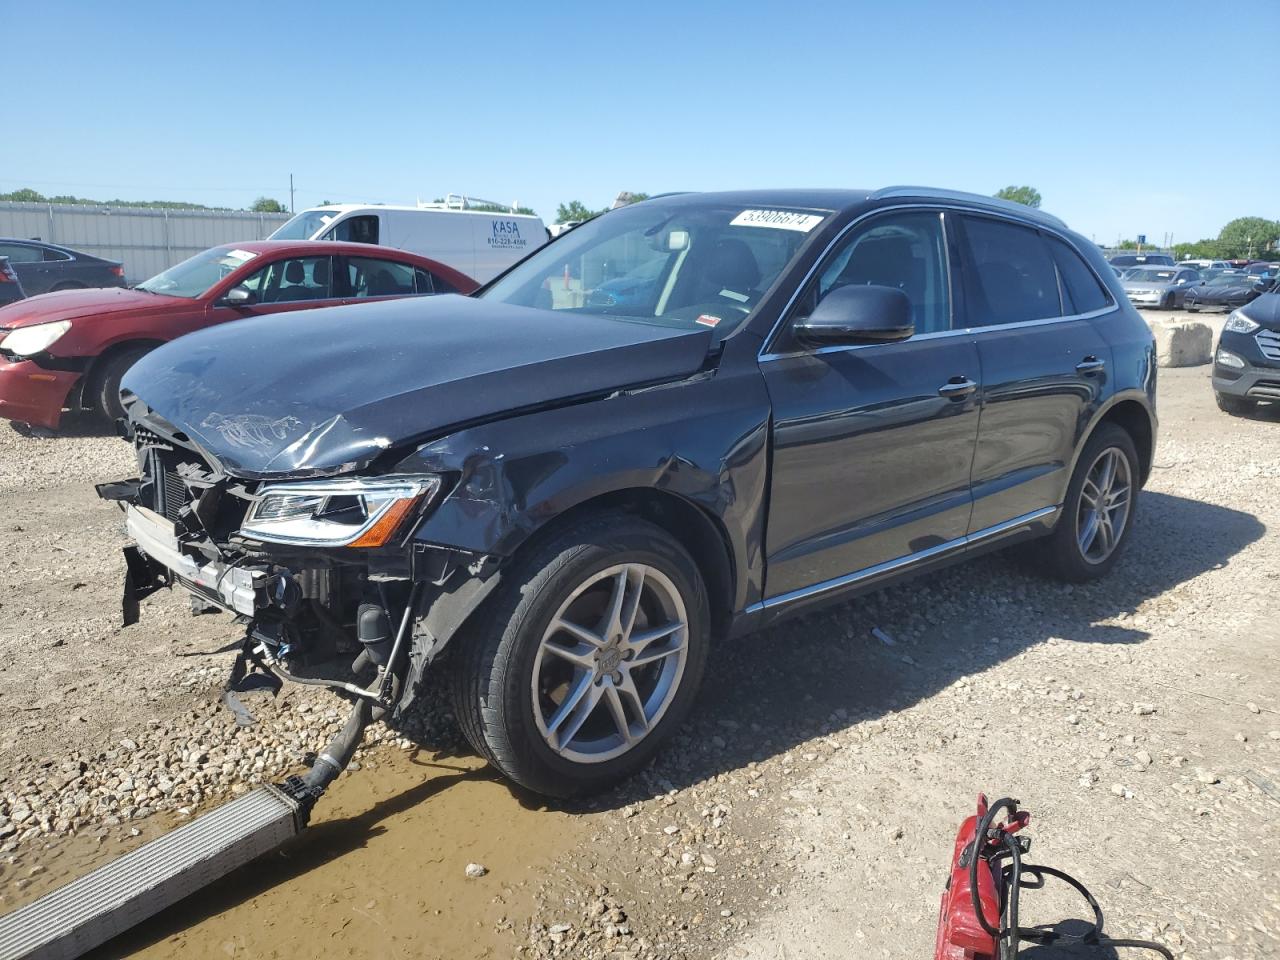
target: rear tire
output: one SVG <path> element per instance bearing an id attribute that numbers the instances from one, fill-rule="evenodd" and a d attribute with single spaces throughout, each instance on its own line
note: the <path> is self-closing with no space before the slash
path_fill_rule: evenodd
<path id="1" fill-rule="evenodd" d="M 119 395 L 121 381 L 128 369 L 155 347 L 149 346 L 138 346 L 120 350 L 101 361 L 99 369 L 95 372 L 92 389 L 86 396 L 95 413 L 110 423 L 124 416 L 124 410 Z"/>
<path id="2" fill-rule="evenodd" d="M 1248 416 L 1257 410 L 1257 402 L 1252 400 L 1215 391 L 1215 398 L 1218 408 L 1229 415 L 1238 416 Z"/>
<path id="3" fill-rule="evenodd" d="M 515 559 L 493 594 L 454 643 L 451 690 L 455 714 L 467 741 L 504 774 L 523 787 L 548 796 L 566 797 L 603 789 L 646 766 L 666 737 L 681 724 L 694 703 L 710 648 L 710 613 L 707 592 L 697 566 L 683 547 L 661 528 L 629 515 L 609 514 L 574 525 Z M 628 625 L 610 616 L 616 600 L 617 610 L 635 610 Z"/>
<path id="4" fill-rule="evenodd" d="M 1061 580 L 1079 583 L 1101 578 L 1111 570 L 1125 547 L 1136 509 L 1139 490 L 1139 464 L 1135 445 L 1129 433 L 1114 423 L 1104 423 L 1096 429 L 1081 452 L 1064 500 L 1063 509 L 1052 534 L 1036 544 L 1041 565 L 1047 574 Z"/>

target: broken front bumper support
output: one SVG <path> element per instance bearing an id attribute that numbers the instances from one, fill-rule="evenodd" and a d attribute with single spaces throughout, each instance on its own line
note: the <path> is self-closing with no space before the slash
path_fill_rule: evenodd
<path id="1" fill-rule="evenodd" d="M 172 522 L 146 508 L 130 504 L 126 508 L 126 527 L 137 546 L 124 548 L 127 567 L 124 605 L 126 626 L 137 621 L 137 602 L 160 587 L 176 582 L 199 596 L 232 612 L 251 617 L 268 604 L 267 593 L 268 572 L 262 569 L 248 568 L 216 560 L 198 559 L 184 552 L 176 536 Z"/>

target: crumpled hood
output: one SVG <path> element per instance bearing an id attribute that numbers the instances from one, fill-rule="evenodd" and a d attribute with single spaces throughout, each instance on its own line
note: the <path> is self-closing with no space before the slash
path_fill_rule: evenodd
<path id="1" fill-rule="evenodd" d="M 673 329 L 650 323 L 531 309 L 448 295 L 299 311 L 231 322 L 183 337 L 148 354 L 126 373 L 122 386 L 163 419 L 190 435 L 231 474 L 248 478 L 315 475 L 361 468 L 388 448 L 441 432 L 447 427 L 516 410 L 633 385 L 689 376 L 702 367 L 711 338 L 710 330 Z"/>
<path id="2" fill-rule="evenodd" d="M 128 312 L 133 313 L 155 309 L 167 309 L 177 302 L 191 305 L 194 301 L 124 288 L 91 288 L 57 291 L 37 295 L 0 308 L 0 327 L 11 328 L 33 324 L 69 320 Z"/>

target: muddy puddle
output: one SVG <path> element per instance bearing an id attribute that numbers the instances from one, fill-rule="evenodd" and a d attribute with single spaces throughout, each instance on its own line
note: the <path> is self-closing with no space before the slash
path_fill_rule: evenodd
<path id="1" fill-rule="evenodd" d="M 317 806 L 308 830 L 280 850 L 268 854 L 99 949 L 91 957 L 273 958 L 332 956 L 350 958 L 483 958 L 512 956 L 516 945 L 525 941 L 535 890 L 557 857 L 573 847 L 587 826 L 584 818 L 537 806 L 534 797 L 518 796 L 481 761 L 384 749 L 367 758 L 362 770 L 342 777 Z M 2 914 L 156 836 L 173 824 L 158 817 L 136 824 L 140 836 L 119 841 L 123 828 L 114 828 L 105 841 L 82 835 L 42 850 L 32 849 L 0 875 Z M 490 872 L 479 880 L 465 877 L 467 863 L 481 863 Z"/>

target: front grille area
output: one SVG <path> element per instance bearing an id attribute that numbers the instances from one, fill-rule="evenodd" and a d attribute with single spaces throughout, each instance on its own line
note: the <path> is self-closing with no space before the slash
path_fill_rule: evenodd
<path id="1" fill-rule="evenodd" d="M 1280 331 L 1263 330 L 1256 335 L 1255 339 L 1263 355 L 1269 359 L 1280 361 Z"/>
<path id="2" fill-rule="evenodd" d="M 172 451 L 154 447 L 149 450 L 147 472 L 152 494 L 151 508 L 157 513 L 174 522 L 181 518 L 181 508 L 191 502 L 193 498 L 189 489 L 177 472 L 179 457 Z"/>

